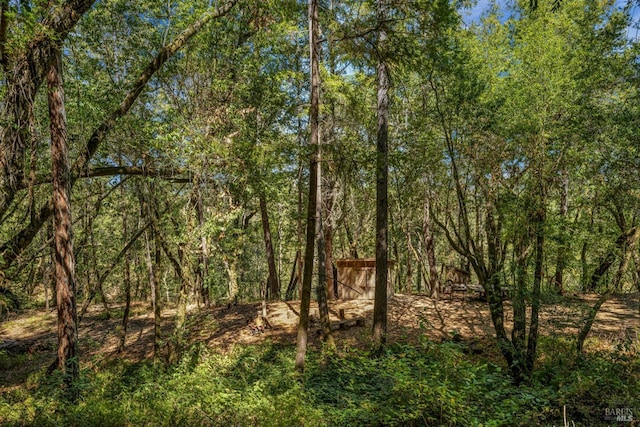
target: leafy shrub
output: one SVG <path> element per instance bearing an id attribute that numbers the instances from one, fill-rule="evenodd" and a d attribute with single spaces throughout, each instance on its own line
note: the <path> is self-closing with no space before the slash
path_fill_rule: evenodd
<path id="1" fill-rule="evenodd" d="M 269 343 L 237 349 L 228 354 L 211 353 L 204 347 L 194 346 L 176 366 L 168 367 L 150 362 L 136 364 L 115 362 L 96 371 L 83 371 L 80 385 L 82 399 L 69 405 L 58 387 L 59 379 L 40 375 L 29 380 L 27 387 L 17 388 L 0 396 L 0 424 L 51 426 L 63 425 L 146 426 L 202 425 L 225 426 L 361 426 L 378 425 L 507 426 L 562 425 L 565 405 L 569 421 L 582 426 L 604 425 L 603 412 L 605 408 L 627 407 L 640 400 L 640 361 L 633 349 L 620 347 L 617 352 L 589 354 L 576 361 L 570 340 L 546 337 L 540 341 L 540 359 L 538 369 L 530 384 L 515 386 L 506 372 L 496 364 L 469 360 L 464 343 L 437 344 L 425 339 L 417 345 L 393 344 L 378 358 L 362 350 L 350 350 L 341 356 L 308 351 L 307 372 L 302 376 L 295 375 L 293 367 L 294 349 Z"/>

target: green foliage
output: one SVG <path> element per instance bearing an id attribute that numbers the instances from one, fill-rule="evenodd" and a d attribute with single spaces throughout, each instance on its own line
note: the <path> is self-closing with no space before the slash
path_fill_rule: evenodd
<path id="1" fill-rule="evenodd" d="M 349 350 L 343 355 L 311 353 L 305 375 L 299 379 L 292 369 L 295 349 L 270 343 L 235 350 L 228 354 L 211 353 L 199 345 L 190 349 L 179 364 L 169 368 L 149 362 L 135 364 L 114 362 L 98 370 L 84 371 L 78 386 L 82 391 L 78 404 L 68 405 L 54 378 L 38 377 L 31 379 L 29 387 L 13 389 L 0 397 L 0 422 L 4 425 L 111 425 L 340 426 L 394 425 L 501 426 L 562 425 L 563 408 L 566 404 L 568 418 L 580 426 L 602 425 L 604 408 L 629 407 L 640 399 L 640 364 L 636 349 L 623 345 L 616 352 L 588 354 L 579 362 L 573 358 L 571 340 L 544 338 L 540 340 L 541 366 L 529 385 L 515 386 L 505 370 L 492 362 L 472 360 L 465 344 L 451 343 L 437 344 L 426 339 L 416 345 L 392 345 L 378 358 L 365 351 Z"/>

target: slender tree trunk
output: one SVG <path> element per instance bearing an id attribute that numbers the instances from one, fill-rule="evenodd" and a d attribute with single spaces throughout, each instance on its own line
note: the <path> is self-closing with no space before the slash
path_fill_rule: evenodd
<path id="1" fill-rule="evenodd" d="M 564 294 L 564 285 L 563 281 L 564 269 L 565 269 L 568 249 L 567 227 L 568 199 L 568 186 L 569 182 L 567 170 L 562 170 L 562 189 L 560 203 L 560 214 L 561 228 L 559 234 L 559 239 L 558 252 L 556 260 L 556 269 L 553 281 L 557 292 L 560 296 Z"/>
<path id="2" fill-rule="evenodd" d="M 205 218 L 202 194 L 200 190 L 200 180 L 196 179 L 193 184 L 194 186 L 194 203 L 196 210 L 198 225 L 198 229 L 200 236 L 200 251 L 198 259 L 198 265 L 196 269 L 197 287 L 198 296 L 206 307 L 210 306 L 209 290 L 206 285 L 206 281 L 209 275 L 209 251 L 207 239 L 204 229 L 205 227 Z"/>
<path id="3" fill-rule="evenodd" d="M 297 350 L 295 364 L 296 369 L 300 372 L 304 371 L 308 337 L 309 314 L 313 271 L 313 264 L 317 215 L 318 163 L 319 137 L 319 73 L 317 56 L 318 52 L 318 0 L 308 0 L 309 37 L 311 74 L 311 90 L 309 116 L 311 140 L 311 158 L 309 172 L 309 192 L 307 214 L 306 241 L 304 263 L 304 272 L 301 290 L 301 300 L 299 321 L 297 335 Z"/>
<path id="4" fill-rule="evenodd" d="M 131 258 L 128 252 L 125 254 L 124 271 L 124 282 L 125 304 L 122 320 L 122 333 L 119 347 L 119 351 L 124 351 L 126 345 L 126 341 L 131 301 L 131 274 L 130 270 Z M 127 242 L 128 227 L 127 220 L 126 206 L 124 206 L 124 187 L 121 187 L 122 207 L 121 205 L 122 213 L 123 241 Z"/>
<path id="5" fill-rule="evenodd" d="M 276 300 L 280 298 L 280 284 L 275 259 L 271 235 L 266 198 L 263 192 L 261 192 L 259 197 L 262 225 L 266 251 L 269 275 L 268 288 L 270 291 L 270 295 L 271 299 Z"/>
<path id="6" fill-rule="evenodd" d="M 403 293 L 407 293 L 411 289 L 413 288 L 413 269 L 412 262 L 413 258 L 412 249 L 412 238 L 411 240 L 412 234 L 410 230 L 406 232 L 407 247 L 407 251 L 406 268 L 407 272 L 406 281 L 404 287 L 402 290 Z"/>
<path id="7" fill-rule="evenodd" d="M 98 271 L 96 246 L 94 237 L 93 226 L 91 226 L 88 231 L 90 238 L 92 257 L 92 272 L 93 280 L 88 280 L 88 285 L 89 297 L 83 306 L 81 318 L 86 310 L 84 305 L 88 305 L 93 297 L 98 292 L 100 296 L 107 319 L 110 319 L 110 312 L 107 299 L 104 290 L 103 283 L 100 279 L 100 275 Z"/>
<path id="8" fill-rule="evenodd" d="M 156 245 L 155 254 L 155 264 L 151 254 L 150 240 L 147 232 L 145 232 L 145 245 L 146 261 L 149 275 L 151 303 L 154 316 L 154 359 L 157 359 L 160 355 L 161 329 L 161 310 L 159 294 L 159 278 L 157 269 L 160 264 L 160 249 L 158 245 Z"/>
<path id="9" fill-rule="evenodd" d="M 125 306 L 122 319 L 122 335 L 119 348 L 119 351 L 124 351 L 126 344 L 126 340 L 128 328 L 128 324 L 131 304 L 131 278 L 130 267 L 127 259 L 124 266 L 124 280 L 125 302 Z"/>
<path id="10" fill-rule="evenodd" d="M 527 320 L 526 305 L 527 277 L 529 265 L 530 253 L 530 230 L 528 226 L 524 225 L 520 234 L 514 243 L 515 282 L 512 305 L 513 309 L 513 327 L 511 335 L 511 339 L 514 349 L 514 358 L 518 364 L 524 365 L 526 341 L 526 328 Z"/>
<path id="11" fill-rule="evenodd" d="M 296 276 L 296 281 L 298 284 L 298 299 L 302 299 L 303 275 L 304 263 L 302 246 L 304 237 L 303 212 L 303 194 L 302 171 L 303 167 L 301 162 L 298 175 L 298 184 L 297 225 L 297 241 L 296 262 L 294 263 L 294 267 L 297 265 L 295 272 Z"/>
<path id="12" fill-rule="evenodd" d="M 418 239 L 418 260 L 420 267 L 417 271 L 416 290 L 417 294 L 421 292 L 423 277 L 423 267 L 422 255 L 423 253 L 422 248 L 422 244 L 421 239 Z"/>
<path id="13" fill-rule="evenodd" d="M 328 299 L 333 300 L 338 298 L 337 291 L 335 284 L 337 279 L 334 274 L 333 269 L 333 227 L 330 220 L 329 220 L 324 228 L 325 253 L 326 273 L 326 282 Z"/>
<path id="14" fill-rule="evenodd" d="M 423 235 L 425 250 L 429 271 L 430 296 L 433 298 L 438 298 L 438 293 L 441 287 L 438 275 L 435 254 L 435 246 L 433 232 L 433 227 L 431 219 L 431 203 L 430 198 L 431 196 L 428 191 L 425 195 L 425 199 L 423 223 Z"/>
<path id="15" fill-rule="evenodd" d="M 386 18 L 386 0 L 376 0 L 378 26 L 380 27 L 378 35 L 378 66 L 377 73 L 378 77 L 377 92 L 377 145 L 376 168 L 376 270 L 375 293 L 373 320 L 373 344 L 379 351 L 386 342 L 387 326 L 388 240 L 388 137 L 389 81 L 388 68 L 385 55 L 386 49 L 387 35 L 384 29 Z"/>
<path id="16" fill-rule="evenodd" d="M 287 288 L 285 296 L 286 300 L 290 300 L 294 299 L 294 292 L 298 289 L 297 285 L 299 282 L 299 271 L 298 265 L 300 261 L 300 251 L 299 248 L 296 252 L 294 259 L 294 263 L 292 269 L 290 280 Z"/>
<path id="17" fill-rule="evenodd" d="M 537 347 L 539 328 L 539 313 L 541 305 L 541 289 L 543 277 L 544 249 L 544 244 L 545 238 L 544 231 L 546 218 L 545 195 L 544 183 L 540 183 L 540 193 L 538 196 L 538 205 L 536 211 L 533 216 L 533 221 L 535 233 L 534 275 L 533 280 L 533 285 L 531 297 L 531 316 L 527 346 L 526 369 L 527 380 L 531 376 L 534 366 L 537 354 Z"/>
<path id="18" fill-rule="evenodd" d="M 315 233 L 317 241 L 318 259 L 318 275 L 317 296 L 323 340 L 326 342 L 330 349 L 335 349 L 335 344 L 331 329 L 328 304 L 328 292 L 327 288 L 328 284 L 327 276 L 326 251 L 324 236 L 323 218 L 322 214 L 323 208 L 322 167 L 321 157 L 322 155 L 320 146 L 318 147 L 316 168 L 318 168 L 317 175 L 317 183 L 318 187 L 316 193 L 318 199 L 316 205 L 317 212 L 316 215 L 316 228 Z M 318 70 L 319 66 L 316 64 L 314 68 Z M 314 78 L 319 82 L 319 76 Z M 319 145 L 321 139 L 317 137 Z M 313 57 L 317 62 L 317 56 Z M 319 127 L 316 131 L 319 131 Z"/>
<path id="19" fill-rule="evenodd" d="M 596 302 L 593 307 L 590 308 L 587 317 L 583 326 L 579 332 L 576 342 L 576 351 L 578 356 L 581 356 L 583 351 L 585 341 L 590 331 L 596 316 L 603 304 L 608 300 L 611 295 L 611 291 L 607 290 L 602 294 Z"/>
<path id="20" fill-rule="evenodd" d="M 180 285 L 177 304 L 174 330 L 173 337 L 173 348 L 169 348 L 168 359 L 169 363 L 174 363 L 178 361 L 184 347 L 184 338 L 189 290 L 189 284 L 188 279 L 182 267 L 183 251 L 180 243 L 177 256 L 170 250 L 166 241 L 162 235 L 159 226 L 159 215 L 156 208 L 154 210 L 154 220 L 153 224 L 157 239 L 162 249 L 174 268 L 175 273 L 180 281 Z"/>
<path id="21" fill-rule="evenodd" d="M 73 236 L 70 195 L 68 150 L 62 74 L 62 59 L 60 51 L 56 53 L 47 77 L 49 91 L 48 95 L 51 136 L 51 143 L 55 229 L 54 237 L 55 245 L 55 260 L 58 325 L 58 366 L 64 373 L 64 385 L 74 398 L 77 397 L 77 390 L 74 385 L 79 376 L 79 363 L 77 351 L 77 316 L 75 294 L 75 265 L 73 249 Z"/>

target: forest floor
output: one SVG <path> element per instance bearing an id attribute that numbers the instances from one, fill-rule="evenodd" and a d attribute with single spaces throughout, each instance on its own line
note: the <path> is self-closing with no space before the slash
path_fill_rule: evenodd
<path id="1" fill-rule="evenodd" d="M 423 295 L 397 294 L 389 299 L 389 342 L 412 342 L 423 334 L 436 341 L 453 340 L 463 341 L 487 358 L 500 362 L 487 304 L 477 299 L 457 296 L 435 300 Z M 258 303 L 206 308 L 191 306 L 188 322 L 188 339 L 191 344 L 201 343 L 215 351 L 228 352 L 235 346 L 255 344 L 265 340 L 295 345 L 299 306 L 299 301 L 268 303 L 267 316 L 270 327 L 258 332 L 251 322 L 262 313 L 262 305 Z M 131 310 L 125 352 L 117 352 L 120 338 L 123 306 L 111 307 L 108 316 L 103 307 L 96 305 L 89 310 L 79 327 L 79 344 L 83 368 L 90 369 L 113 360 L 141 361 L 153 357 L 153 318 L 148 304 L 136 303 Z M 0 324 L 0 354 L 4 351 L 14 356 L 11 363 L 4 363 L 0 357 L 0 394 L 27 383 L 30 374 L 45 368 L 55 360 L 56 337 L 56 311 L 45 312 L 41 309 L 12 314 Z M 625 342 L 637 342 L 640 337 L 640 294 L 627 294 L 613 297 L 604 304 L 597 316 L 591 331 L 587 349 L 601 349 Z M 541 312 L 541 335 L 575 337 L 597 296 L 567 297 L 543 305 Z M 374 302 L 369 300 L 333 301 L 330 305 L 331 320 L 337 322 L 342 309 L 345 319 L 364 319 L 364 327 L 362 321 L 333 332 L 339 351 L 353 346 L 368 347 Z M 321 341 L 319 330 L 317 304 L 311 304 L 310 346 L 319 346 Z M 169 335 L 173 324 L 174 310 L 165 307 L 162 315 L 164 336 Z M 511 324 L 512 313 L 508 303 L 506 325 Z M 25 361 L 19 367 L 14 364 L 16 354 Z"/>

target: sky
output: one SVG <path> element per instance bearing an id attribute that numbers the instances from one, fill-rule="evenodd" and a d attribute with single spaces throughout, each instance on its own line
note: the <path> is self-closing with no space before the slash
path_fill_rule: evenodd
<path id="1" fill-rule="evenodd" d="M 631 13 L 635 24 L 629 27 L 627 33 L 628 40 L 637 40 L 640 35 L 640 30 L 637 25 L 640 21 L 640 0 L 616 0 L 615 5 L 620 8 L 623 8 L 627 3 L 631 3 L 632 5 Z M 487 9 L 491 2 L 490 0 L 478 0 L 474 6 L 470 8 L 462 9 L 461 17 L 465 24 L 470 25 L 479 20 L 483 12 Z M 496 0 L 501 9 L 505 11 L 509 0 Z"/>

